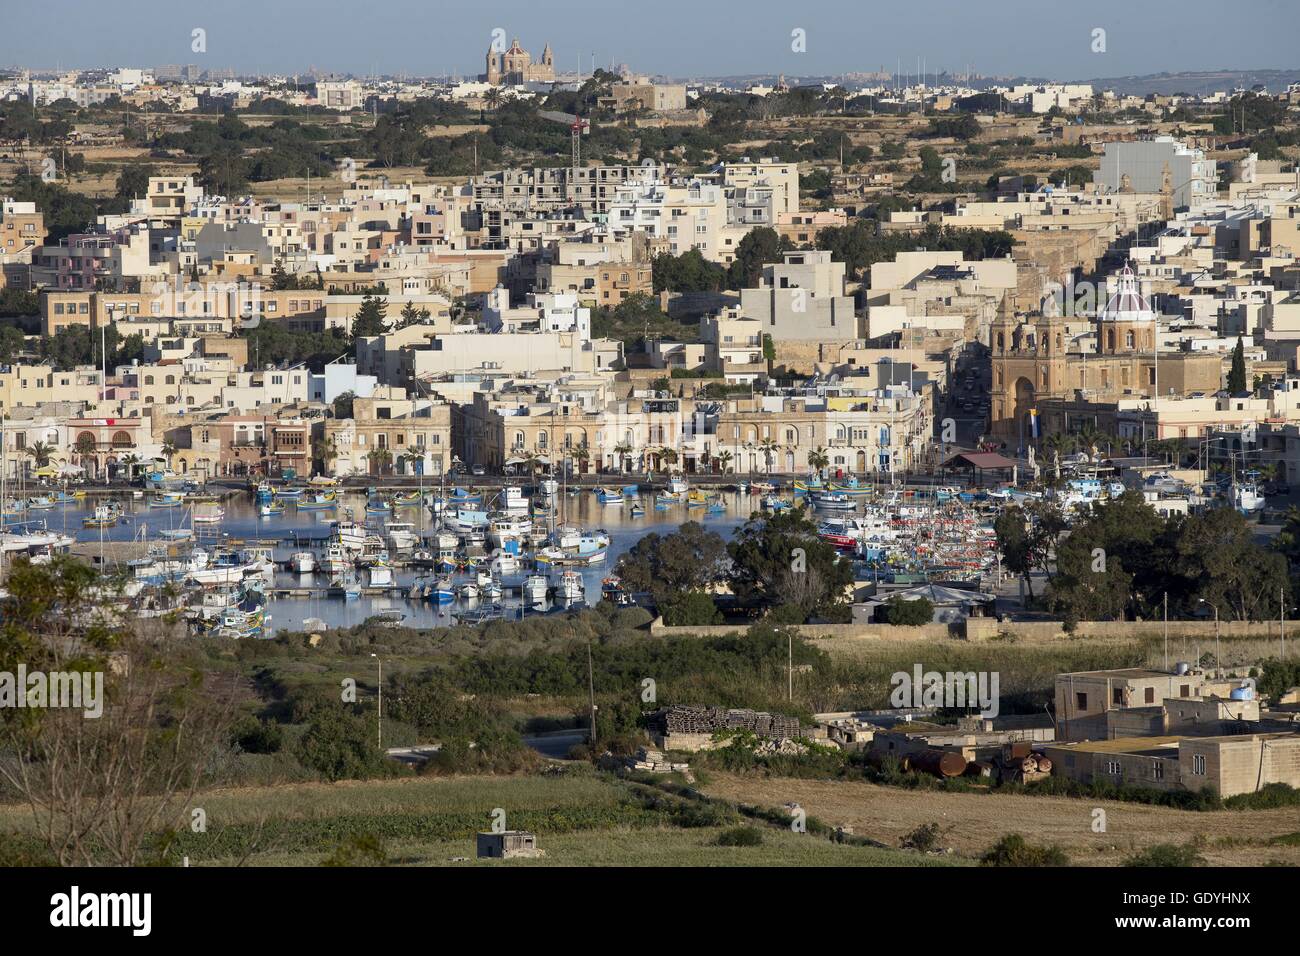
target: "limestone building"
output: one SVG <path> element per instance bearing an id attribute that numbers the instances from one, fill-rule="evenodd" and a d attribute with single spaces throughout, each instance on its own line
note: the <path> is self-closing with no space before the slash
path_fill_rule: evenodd
<path id="1" fill-rule="evenodd" d="M 545 45 L 540 62 L 534 63 L 531 54 L 522 48 L 518 39 L 513 39 L 509 49 L 504 52 L 497 52 L 490 48 L 486 55 L 486 71 L 483 78 L 488 84 L 495 86 L 514 86 L 534 82 L 554 82 L 555 74 L 553 53 L 549 44 Z"/>
<path id="2" fill-rule="evenodd" d="M 1155 349 L 1158 316 L 1140 289 L 1136 275 L 1127 265 L 1114 279 L 1113 290 L 1084 335 L 1075 335 L 1079 321 L 1060 315 L 1054 299 L 1028 315 L 1016 312 L 1014 295 L 1005 295 L 991 329 L 992 369 L 991 434 L 1020 449 L 1052 432 L 1073 432 L 1088 419 L 1087 406 L 1124 397 L 1211 394 L 1220 390 L 1222 361 L 1217 354 L 1182 352 L 1159 353 Z"/>

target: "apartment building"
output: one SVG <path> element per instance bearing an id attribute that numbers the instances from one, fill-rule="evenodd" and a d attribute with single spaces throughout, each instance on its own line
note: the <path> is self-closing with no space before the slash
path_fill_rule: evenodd
<path id="1" fill-rule="evenodd" d="M 338 476 L 394 474 L 440 476 L 450 471 L 453 455 L 452 430 L 452 406 L 431 398 L 410 398 L 376 394 L 370 398 L 354 398 L 351 418 L 325 420 L 321 425 L 328 462 L 318 453 L 316 457 L 326 473 Z"/>

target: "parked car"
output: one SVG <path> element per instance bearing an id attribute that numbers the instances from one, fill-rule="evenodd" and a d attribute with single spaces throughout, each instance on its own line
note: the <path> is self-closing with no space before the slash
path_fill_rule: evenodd
<path id="1" fill-rule="evenodd" d="M 478 477 L 484 476 L 486 472 L 485 466 L 478 464 L 472 466 L 471 472 L 473 476 Z"/>

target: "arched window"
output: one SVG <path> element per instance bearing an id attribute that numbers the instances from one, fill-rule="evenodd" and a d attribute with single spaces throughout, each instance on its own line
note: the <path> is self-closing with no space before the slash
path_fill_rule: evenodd
<path id="1" fill-rule="evenodd" d="M 154 385 L 155 381 L 153 375 L 146 375 L 144 379 L 144 384 L 149 386 Z"/>
<path id="2" fill-rule="evenodd" d="M 175 385 L 175 377 L 170 374 L 165 377 L 165 385 Z"/>
<path id="3" fill-rule="evenodd" d="M 127 431 L 117 431 L 112 435 L 111 443 L 114 448 L 131 447 L 133 443 L 131 436 Z"/>
<path id="4" fill-rule="evenodd" d="M 1134 332 L 1130 330 L 1126 334 L 1126 345 L 1129 350 L 1132 350 L 1135 346 L 1135 337 Z"/>

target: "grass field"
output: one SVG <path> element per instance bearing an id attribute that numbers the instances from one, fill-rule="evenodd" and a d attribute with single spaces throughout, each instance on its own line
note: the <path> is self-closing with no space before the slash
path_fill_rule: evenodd
<path id="1" fill-rule="evenodd" d="M 352 851 L 359 865 L 512 865 L 727 866 L 810 865 L 827 866 L 944 865 L 959 861 L 889 850 L 832 843 L 824 837 L 757 822 L 764 835 L 763 846 L 741 848 L 716 846 L 718 833 L 743 821 L 732 813 L 721 824 L 704 817 L 676 815 L 671 808 L 696 809 L 693 801 L 672 800 L 667 807 L 647 807 L 627 784 L 583 767 L 563 774 L 499 777 L 424 778 L 330 784 L 303 784 L 207 792 L 192 803 L 206 813 L 206 833 L 181 832 L 167 858 L 172 863 L 187 857 L 190 865 L 313 866 Z M 505 811 L 505 827 L 534 830 L 545 856 L 536 860 L 476 861 L 475 832 L 490 829 L 495 809 Z M 0 807 L 0 830 L 11 833 L 28 829 L 27 813 L 20 807 Z"/>
<path id="2" fill-rule="evenodd" d="M 1295 832 L 1300 821 L 1294 807 L 1273 810 L 1200 812 L 1122 802 L 998 793 L 954 793 L 885 787 L 866 782 L 768 778 L 715 773 L 701 789 L 708 795 L 731 801 L 778 807 L 792 800 L 826 824 L 852 826 L 856 834 L 894 845 L 922 824 L 937 823 L 945 831 L 940 843 L 969 858 L 977 857 L 1006 833 L 1019 833 L 1031 842 L 1058 845 L 1069 854 L 1072 865 L 1098 866 L 1119 865 L 1136 851 L 1158 843 L 1185 844 L 1198 837 L 1205 842 L 1201 853 L 1210 865 L 1247 866 L 1275 863 L 1300 866 L 1300 845 L 1275 844 L 1271 841 Z M 1093 832 L 1094 808 L 1106 811 L 1106 832 Z"/>

